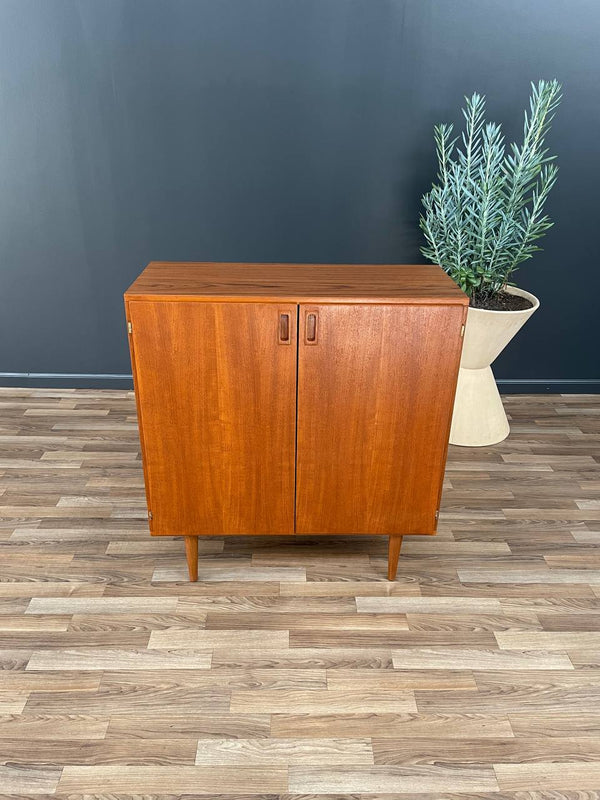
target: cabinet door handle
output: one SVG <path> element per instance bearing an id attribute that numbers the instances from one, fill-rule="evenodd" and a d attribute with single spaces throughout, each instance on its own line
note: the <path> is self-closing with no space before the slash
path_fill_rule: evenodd
<path id="1" fill-rule="evenodd" d="M 316 312 L 309 312 L 306 316 L 306 332 L 305 334 L 307 343 L 315 344 L 317 339 L 317 316 Z"/>
<path id="2" fill-rule="evenodd" d="M 279 320 L 278 339 L 279 343 L 286 344 L 290 343 L 290 313 L 280 313 Z"/>

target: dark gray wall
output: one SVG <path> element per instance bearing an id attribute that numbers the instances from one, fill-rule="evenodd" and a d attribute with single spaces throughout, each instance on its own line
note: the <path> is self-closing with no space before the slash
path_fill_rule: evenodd
<path id="1" fill-rule="evenodd" d="M 545 240 L 546 250 L 518 272 L 518 283 L 541 297 L 542 307 L 497 363 L 497 377 L 565 389 L 597 386 L 599 328 L 597 255 L 600 105 L 598 101 L 600 10 L 599 0 L 0 0 L 0 371 L 6 373 L 125 374 L 130 372 L 121 299 L 123 290 L 150 259 L 339 262 L 420 262 L 419 199 L 435 175 L 431 126 L 439 120 L 458 120 L 463 95 L 477 90 L 488 95 L 489 117 L 503 121 L 508 136 L 519 136 L 530 80 L 557 77 L 564 83 L 564 100 L 549 141 L 562 169 L 549 209 L 557 224 Z M 84 386 L 84 378 L 62 379 L 58 383 Z"/>

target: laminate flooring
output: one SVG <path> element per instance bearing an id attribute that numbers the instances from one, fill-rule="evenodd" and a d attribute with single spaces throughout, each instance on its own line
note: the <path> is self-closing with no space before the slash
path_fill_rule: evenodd
<path id="1" fill-rule="evenodd" d="M 48 797 L 74 800 L 211 797 L 220 800 L 367 800 L 544 800 L 600 800 L 600 396 L 505 396 L 513 432 L 504 443 L 482 449 L 450 447 L 438 536 L 405 538 L 395 583 L 386 581 L 387 539 L 372 537 L 237 537 L 200 540 L 199 583 L 187 583 L 183 541 L 148 535 L 134 399 L 129 391 L 0 389 L 0 798 Z"/>

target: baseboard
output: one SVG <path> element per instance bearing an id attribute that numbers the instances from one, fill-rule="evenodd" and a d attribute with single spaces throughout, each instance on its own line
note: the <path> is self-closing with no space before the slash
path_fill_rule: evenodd
<path id="1" fill-rule="evenodd" d="M 600 379 L 497 379 L 496 382 L 501 393 L 506 394 L 554 393 L 559 394 L 593 394 L 600 393 Z"/>
<path id="2" fill-rule="evenodd" d="M 0 372 L 0 386 L 20 388 L 54 388 L 111 389 L 133 389 L 133 380 L 131 374 L 97 374 L 75 373 L 16 373 Z"/>
<path id="3" fill-rule="evenodd" d="M 18 373 L 0 372 L 0 386 L 22 388 L 110 388 L 133 389 L 132 374 L 41 373 Z M 600 379 L 498 379 L 497 384 L 501 392 L 506 394 L 543 393 L 572 394 L 593 394 L 600 393 Z"/>

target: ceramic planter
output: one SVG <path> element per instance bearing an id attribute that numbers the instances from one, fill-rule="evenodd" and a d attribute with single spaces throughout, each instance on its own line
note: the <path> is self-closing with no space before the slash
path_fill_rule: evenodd
<path id="1" fill-rule="evenodd" d="M 510 429 L 508 421 L 490 365 L 539 306 L 539 300 L 527 291 L 509 286 L 506 291 L 529 299 L 534 304 L 529 308 L 518 311 L 492 311 L 469 307 L 450 435 L 450 443 L 463 446 L 484 446 L 498 443 L 507 437 Z"/>

